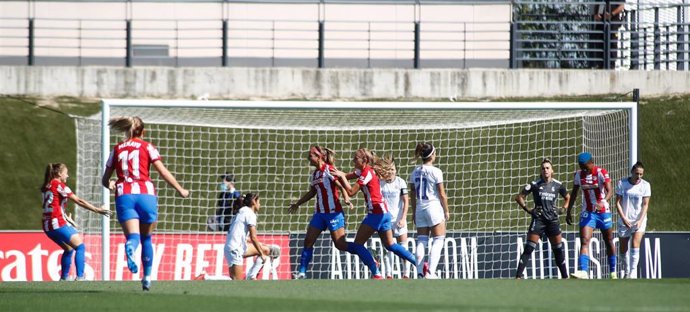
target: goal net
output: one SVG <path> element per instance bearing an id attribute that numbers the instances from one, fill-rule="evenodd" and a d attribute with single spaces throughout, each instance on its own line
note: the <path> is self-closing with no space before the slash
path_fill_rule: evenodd
<path id="1" fill-rule="evenodd" d="M 443 278 L 513 278 L 530 219 L 513 201 L 521 186 L 539 177 L 539 165 L 544 157 L 553 160 L 555 179 L 562 181 L 570 192 L 576 164 L 575 157 L 581 151 L 591 152 L 597 165 L 608 169 L 614 181 L 627 175 L 636 154 L 636 103 L 562 103 L 532 102 L 519 103 L 361 102 L 280 102 L 125 100 L 103 100 L 103 115 L 77 119 L 78 165 L 78 182 L 76 194 L 91 201 L 107 203 L 115 211 L 114 198 L 99 185 L 104 162 L 116 142 L 123 140 L 122 134 L 109 132 L 102 119 L 117 116 L 140 116 L 146 124 L 145 139 L 154 144 L 162 155 L 164 164 L 192 194 L 188 199 L 179 198 L 154 170 L 151 174 L 158 193 L 159 217 L 153 240 L 155 253 L 153 279 L 189 280 L 203 274 L 210 276 L 227 276 L 228 269 L 223 256 L 225 233 L 215 221 L 224 174 L 233 174 L 236 189 L 242 192 L 259 192 L 263 206 L 258 215 L 258 231 L 263 242 L 280 246 L 282 253 L 258 278 L 287 279 L 297 268 L 305 231 L 314 209 L 314 200 L 305 203 L 296 214 L 288 214 L 288 206 L 309 190 L 309 177 L 313 169 L 306 158 L 310 145 L 317 144 L 337 151 L 336 166 L 345 171 L 352 170 L 352 155 L 357 148 L 366 147 L 379 155 L 390 153 L 396 158 L 399 174 L 406 182 L 415 165 L 414 150 L 417 142 L 432 142 L 437 148 L 436 166 L 443 171 L 451 216 L 438 274 Z M 116 218 L 102 220 L 101 216 L 78 210 L 77 221 L 84 233 L 92 277 L 97 279 L 126 280 L 142 278 L 127 271 L 124 251 L 124 238 Z M 370 277 L 357 257 L 334 249 L 327 231 L 317 241 L 307 278 L 353 279 Z M 535 251 L 526 271 L 527 278 L 557 278 L 558 274 L 548 243 L 545 239 Z M 603 277 L 609 273 L 603 243 L 597 233 L 591 243 L 592 277 Z M 579 246 L 576 225 L 567 226 L 561 215 L 569 271 L 575 270 Z M 351 241 L 366 211 L 359 194 L 354 200 L 355 209 L 346 211 L 346 232 Z M 375 235 L 367 244 L 377 258 L 386 253 Z M 410 237 L 406 246 L 414 252 L 415 229 L 410 213 L 407 218 Z M 385 271 L 401 278 L 404 265 L 397 259 Z M 580 193 L 574 209 L 576 221 L 582 197 Z"/>

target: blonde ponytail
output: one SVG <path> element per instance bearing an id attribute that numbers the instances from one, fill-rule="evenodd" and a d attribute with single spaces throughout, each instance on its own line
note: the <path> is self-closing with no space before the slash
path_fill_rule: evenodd
<path id="1" fill-rule="evenodd" d="M 143 133 L 144 127 L 144 123 L 142 119 L 136 116 L 118 116 L 110 119 L 108 124 L 111 129 L 121 132 L 124 132 L 128 139 L 133 138 L 141 137 Z"/>

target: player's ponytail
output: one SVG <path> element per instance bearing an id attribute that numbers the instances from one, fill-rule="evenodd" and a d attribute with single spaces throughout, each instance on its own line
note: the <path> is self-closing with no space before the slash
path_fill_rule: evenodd
<path id="1" fill-rule="evenodd" d="M 331 165 L 335 165 L 335 158 L 336 152 L 329 148 L 323 147 L 322 148 L 324 155 L 324 157 L 323 158 L 326 163 Z"/>
<path id="2" fill-rule="evenodd" d="M 121 116 L 109 119 L 109 126 L 112 130 L 116 130 L 125 133 L 128 139 L 133 138 L 141 137 L 143 133 L 144 128 L 144 124 L 143 120 L 139 117 L 135 116 L 134 117 L 128 116 Z"/>
<path id="3" fill-rule="evenodd" d="M 243 197 L 241 194 L 239 198 L 235 198 L 233 199 L 232 208 L 232 215 L 236 215 L 238 211 L 242 208 L 243 204 Z"/>
<path id="4" fill-rule="evenodd" d="M 435 150 L 434 146 L 430 143 L 426 142 L 421 142 L 419 143 L 418 143 L 415 149 L 415 158 L 420 158 L 424 161 L 428 160 L 433 154 L 434 154 Z"/>
<path id="5" fill-rule="evenodd" d="M 49 184 L 52 179 L 51 176 L 52 167 L 52 163 L 49 163 L 46 168 L 44 176 L 44 180 L 40 188 L 40 191 L 43 192 L 47 191 L 48 187 L 49 189 Z"/>

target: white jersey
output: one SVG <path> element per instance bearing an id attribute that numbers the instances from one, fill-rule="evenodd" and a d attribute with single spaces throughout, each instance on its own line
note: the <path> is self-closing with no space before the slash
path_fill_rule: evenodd
<path id="1" fill-rule="evenodd" d="M 402 218 L 405 218 L 402 215 L 403 211 L 404 201 L 401 200 L 401 196 L 407 195 L 407 183 L 400 177 L 396 176 L 394 180 L 390 183 L 380 179 L 381 191 L 382 195 L 388 206 L 391 217 L 392 215 L 391 222 L 395 223 Z"/>
<path id="2" fill-rule="evenodd" d="M 627 219 L 633 221 L 637 221 L 642 211 L 642 206 L 643 198 L 647 197 L 651 197 L 651 186 L 647 181 L 640 179 L 639 183 L 633 185 L 630 183 L 629 178 L 625 178 L 618 181 L 616 188 L 616 195 L 621 196 L 621 206 Z"/>
<path id="3" fill-rule="evenodd" d="M 233 218 L 227 234 L 226 245 L 231 250 L 241 249 L 242 251 L 246 251 L 247 247 L 247 239 L 250 226 L 256 227 L 257 221 L 257 217 L 254 211 L 250 207 L 244 206 L 237 213 Z"/>
<path id="4" fill-rule="evenodd" d="M 416 209 L 425 209 L 434 208 L 443 209 L 440 202 L 437 184 L 443 183 L 443 174 L 441 170 L 431 165 L 420 165 L 414 169 L 410 177 L 409 184 L 414 187 L 416 199 Z"/>

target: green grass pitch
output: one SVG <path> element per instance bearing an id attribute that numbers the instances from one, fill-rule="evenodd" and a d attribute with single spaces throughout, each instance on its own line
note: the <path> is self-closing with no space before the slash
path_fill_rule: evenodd
<path id="1" fill-rule="evenodd" d="M 179 311 L 468 311 L 690 311 L 690 279 L 636 280 L 495 280 L 395 280 L 389 281 L 361 280 L 239 281 L 176 281 L 154 282 L 151 292 L 141 292 L 140 282 L 17 282 L 0 284 L 0 311 Z"/>

